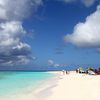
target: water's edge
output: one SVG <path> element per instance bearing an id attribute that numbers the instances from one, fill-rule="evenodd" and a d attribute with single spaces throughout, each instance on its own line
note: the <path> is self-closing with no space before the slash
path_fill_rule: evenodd
<path id="1" fill-rule="evenodd" d="M 2 99 L 4 97 L 5 99 L 4 100 L 9 100 L 10 96 L 12 97 L 13 95 L 15 96 L 19 95 L 18 96 L 30 94 L 32 93 L 34 96 L 39 97 L 40 94 L 42 98 L 43 94 L 45 94 L 44 92 L 46 91 L 46 94 L 49 94 L 47 92 L 48 88 L 50 90 L 51 87 L 54 87 L 55 83 L 54 85 L 54 82 L 57 77 L 57 75 L 51 73 L 45 72 L 25 72 L 23 73 L 25 74 L 21 74 L 24 72 L 19 72 L 18 71 L 16 75 L 14 72 L 10 73 L 9 73 L 10 72 L 6 73 L 7 74 L 6 78 L 4 82 L 6 82 L 5 85 L 6 86 L 2 88 L 2 86 L 1 88 L 0 86 L 1 90 L 7 87 L 7 81 L 8 83 L 8 84 L 14 81 L 17 81 L 13 84 L 15 84 L 15 86 L 11 88 L 12 93 L 8 94 L 5 93 L 4 95 L 1 94 L 6 91 L 1 92 L 3 91 L 0 92 L 0 98 Z M 31 84 L 27 84 L 27 86 L 21 91 L 21 88 L 19 89 L 20 91 L 15 92 L 14 88 L 20 83 L 18 83 L 16 82 L 20 79 L 22 79 L 23 83 L 25 86 L 25 82 L 28 83 L 27 81 L 32 81 L 32 82 Z M 39 81 L 38 80 L 37 84 L 36 81 L 32 80 L 33 75 L 32 77 L 32 75 L 35 73 L 35 74 L 37 73 L 37 77 Z M 4 80 L 2 79 L 5 77 L 5 73 L 6 72 L 2 72 L 2 74 L 4 74 L 2 78 L 0 80 Z M 40 75 L 44 74 L 43 78 L 42 75 L 40 80 L 39 80 L 39 76 L 40 78 L 39 73 Z M 10 80 L 11 75 L 13 75 L 17 76 L 16 77 L 12 76 L 12 77 Z M 0 85 L 2 85 L 1 83 L 3 82 L 1 82 Z M 7 89 L 6 92 L 8 91 Z M 10 74 L 11 74 L 10 76 L 9 74 Z M 7 79 L 8 77 L 8 81 Z M 35 87 L 34 85 L 35 83 Z"/>

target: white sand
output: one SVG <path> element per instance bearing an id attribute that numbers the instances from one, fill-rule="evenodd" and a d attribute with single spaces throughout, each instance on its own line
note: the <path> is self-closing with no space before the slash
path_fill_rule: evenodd
<path id="1" fill-rule="evenodd" d="M 49 97 L 45 100 L 100 100 L 100 76 L 93 76 L 81 74 L 77 74 L 74 72 L 72 72 L 68 75 L 60 76 L 63 78 L 59 80 L 57 86 L 52 89 L 52 92 L 50 96 L 47 96 Z"/>

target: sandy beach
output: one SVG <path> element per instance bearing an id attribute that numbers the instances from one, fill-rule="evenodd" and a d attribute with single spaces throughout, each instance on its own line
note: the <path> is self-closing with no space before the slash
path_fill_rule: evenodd
<path id="1" fill-rule="evenodd" d="M 60 76 L 60 80 L 58 82 L 56 87 L 52 88 L 51 93 L 46 100 L 99 100 L 100 96 L 100 76 L 94 75 L 93 77 L 93 75 L 77 74 L 74 72 L 70 72 L 70 74 L 66 75 L 64 75 Z"/>
<path id="2" fill-rule="evenodd" d="M 98 75 L 93 75 L 79 74 L 74 71 L 72 71 L 69 73 L 70 74 L 64 75 L 60 72 L 49 72 L 57 75 L 57 77 L 55 79 L 51 80 L 47 81 L 49 82 L 44 83 L 35 91 L 34 92 L 32 91 L 25 92 L 24 94 L 15 95 L 13 94 L 14 95 L 3 97 L 5 98 L 0 97 L 0 100 L 99 100 L 100 96 L 100 76 Z"/>

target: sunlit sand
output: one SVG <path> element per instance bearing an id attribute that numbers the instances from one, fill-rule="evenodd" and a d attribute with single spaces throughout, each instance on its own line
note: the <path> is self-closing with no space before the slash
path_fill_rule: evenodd
<path id="1" fill-rule="evenodd" d="M 99 100 L 100 96 L 100 76 L 94 75 L 94 76 L 83 74 L 78 74 L 74 72 L 70 72 L 70 74 L 61 76 L 62 78 L 58 81 L 57 86 L 52 89 L 52 92 L 50 96 L 47 97 L 49 98 L 45 100 Z"/>

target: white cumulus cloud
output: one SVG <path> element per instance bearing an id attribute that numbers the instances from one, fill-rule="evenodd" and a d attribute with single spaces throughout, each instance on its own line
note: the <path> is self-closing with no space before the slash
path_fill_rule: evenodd
<path id="1" fill-rule="evenodd" d="M 59 67 L 61 65 L 57 63 L 56 63 L 51 59 L 48 60 L 48 65 L 54 67 Z"/>
<path id="2" fill-rule="evenodd" d="M 53 65 L 54 63 L 54 61 L 50 59 L 48 61 L 48 65 Z"/>
<path id="3" fill-rule="evenodd" d="M 81 3 L 85 5 L 83 6 L 89 7 L 93 5 L 96 1 L 99 1 L 97 0 L 56 0 L 59 1 L 67 3 L 76 3 L 80 2 Z"/>
<path id="4" fill-rule="evenodd" d="M 79 22 L 74 28 L 73 33 L 69 34 L 67 34 L 64 38 L 65 41 L 68 42 L 69 42 L 79 47 L 93 47 L 97 48 L 100 47 L 100 5 L 98 5 L 97 8 L 97 10 L 93 13 L 87 17 L 85 22 Z"/>
<path id="5" fill-rule="evenodd" d="M 22 61 L 24 65 L 26 62 L 29 62 L 29 58 L 31 58 L 30 56 L 31 50 L 30 52 L 31 48 L 28 44 L 27 44 L 21 41 L 21 39 L 25 34 L 26 32 L 23 28 L 21 22 L 15 21 L 12 21 L 10 22 L 1 23 L 0 26 L 0 63 L 1 65 L 5 65 L 10 64 L 8 65 L 13 65 L 18 63 L 19 65 L 19 63 L 22 64 Z"/>
<path id="6" fill-rule="evenodd" d="M 54 64 L 54 67 L 59 67 L 61 65 L 57 64 Z"/>
<path id="7" fill-rule="evenodd" d="M 10 66 L 14 65 L 25 64 L 31 61 L 32 60 L 34 60 L 34 57 L 32 57 L 31 50 L 31 49 L 30 45 L 22 41 L 22 39 L 27 33 L 28 32 L 24 29 L 23 24 L 23 19 L 24 19 L 30 16 L 32 12 L 33 13 L 36 12 L 38 8 L 42 3 L 42 0 L 0 0 L 0 66 Z"/>
<path id="8" fill-rule="evenodd" d="M 42 4 L 42 0 L 0 0 L 0 19 L 3 20 L 22 20 L 22 19 L 27 17 L 32 13 L 30 12 L 35 12 L 37 10 L 38 6 Z M 35 11 L 32 11 L 33 10 Z"/>

